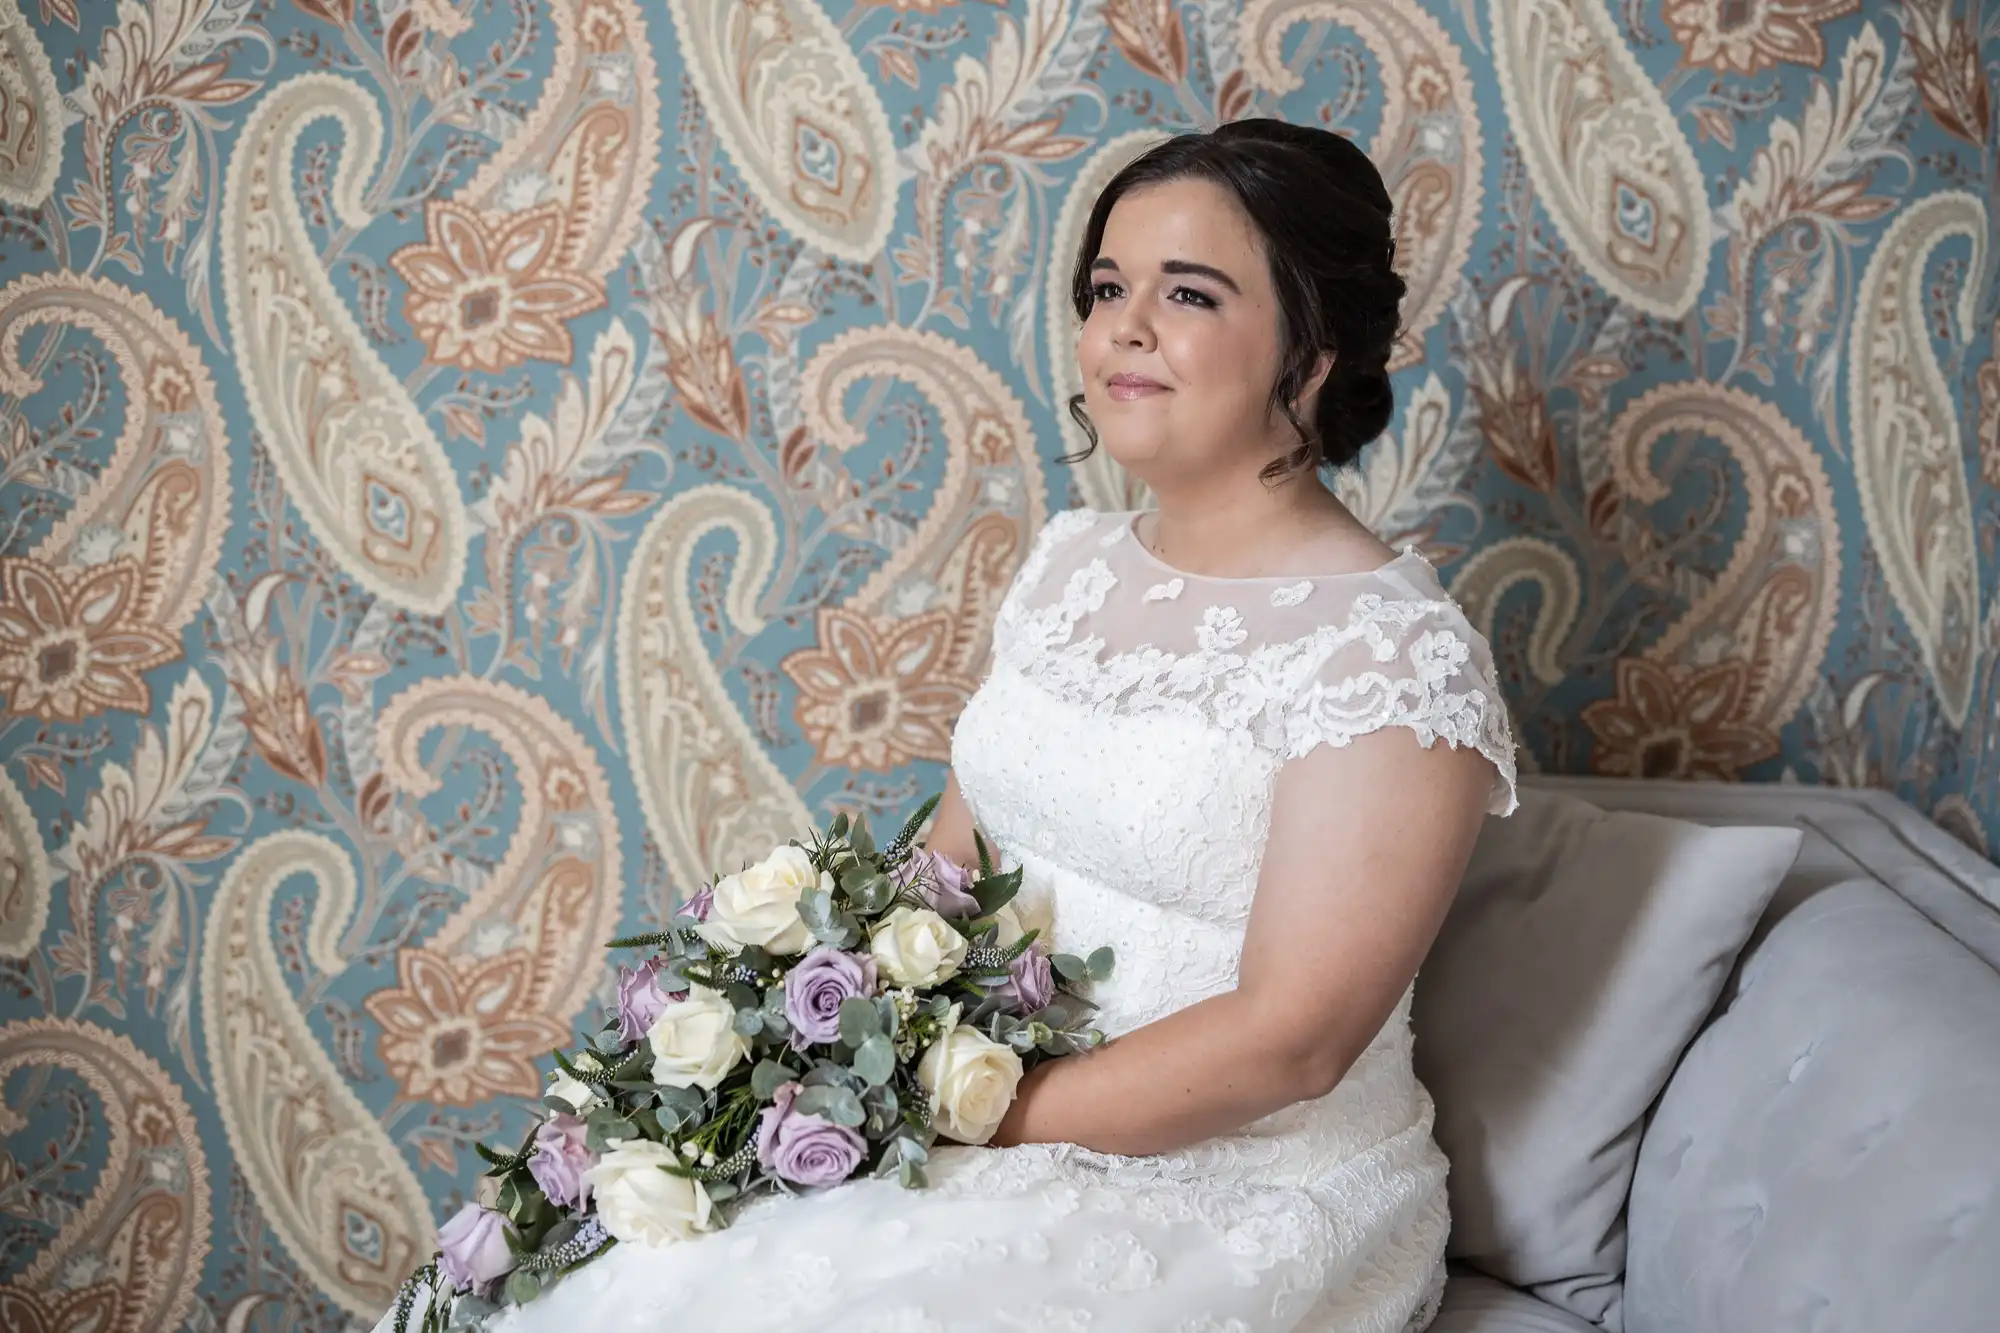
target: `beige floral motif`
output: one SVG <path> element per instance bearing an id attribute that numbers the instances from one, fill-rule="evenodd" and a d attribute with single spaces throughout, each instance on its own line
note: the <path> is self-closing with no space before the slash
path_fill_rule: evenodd
<path id="1" fill-rule="evenodd" d="M 1593 765 L 1601 773 L 1627 777 L 1736 780 L 1744 768 L 1778 753 L 1777 739 L 1769 730 L 1737 722 L 1748 672 L 1744 663 L 1731 660 L 1707 667 L 1662 666 L 1640 659 L 1623 659 L 1617 665 L 1617 698 L 1597 701 L 1583 709 L 1582 717 L 1596 738 Z"/>
<path id="2" fill-rule="evenodd" d="M 1661 15 L 1667 26 L 1683 47 L 1687 62 L 1727 72 L 1751 75 L 1785 61 L 1816 68 L 1825 62 L 1826 49 L 1821 30 L 1826 23 L 1856 11 L 1861 0 L 1667 0 Z"/>
<path id="3" fill-rule="evenodd" d="M 1979 407 L 1977 416 L 1978 450 L 1982 478 L 1988 486 L 2000 487 L 2000 323 L 1996 323 L 1991 340 L 1993 353 L 1977 372 Z"/>
<path id="4" fill-rule="evenodd" d="M 391 267 L 410 285 L 405 310 L 431 361 L 456 365 L 464 369 L 497 372 L 533 359 L 567 363 L 573 358 L 573 342 L 566 322 L 606 303 L 602 284 L 589 274 L 563 269 L 557 257 L 567 219 L 562 208 L 551 201 L 491 223 L 477 212 L 452 202 L 434 201 L 427 207 L 426 243 L 405 247 L 390 258 Z"/>
<path id="5" fill-rule="evenodd" d="M 411 11 L 418 25 L 446 39 L 461 36 L 471 28 L 472 18 L 460 9 L 452 0 L 413 0 Z"/>
<path id="6" fill-rule="evenodd" d="M 6 695 L 5 710 L 72 722 L 113 709 L 144 714 L 151 709 L 151 695 L 142 673 L 180 656 L 179 641 L 137 616 L 141 571 L 128 557 L 77 570 L 58 569 L 31 558 L 0 559 L 0 690 Z"/>
<path id="7" fill-rule="evenodd" d="M 452 1105 L 473 1105 L 495 1096 L 536 1096 L 541 1087 L 536 1058 L 571 1036 L 567 1027 L 539 1014 L 518 1013 L 532 970 L 532 958 L 518 949 L 485 959 L 440 955 L 423 948 L 405 948 L 398 956 L 398 987 L 369 994 L 363 1005 L 381 1025 L 380 1054 L 405 1098 Z"/>
<path id="8" fill-rule="evenodd" d="M 66 1128 L 99 1150 L 90 1175 L 77 1179 L 58 1208 L 38 1212 L 44 1226 L 12 1232 L 13 1269 L 0 1285 L 0 1328 L 12 1333 L 140 1333 L 181 1328 L 201 1302 L 197 1294 L 211 1246 L 210 1177 L 203 1142 L 185 1098 L 169 1073 L 125 1036 L 86 1022 L 39 1017 L 15 1019 L 0 1029 L 0 1085 L 27 1096 L 6 1106 L 0 1117 L 17 1136 L 42 1105 L 71 1105 Z M 0 1154 L 10 1193 L 33 1208 L 44 1193 L 31 1173 L 24 1180 L 13 1155 Z M 43 1081 L 52 1070 L 84 1093 L 73 1103 Z M 44 1160 L 41 1170 L 64 1168 Z"/>
<path id="9" fill-rule="evenodd" d="M 946 668 L 951 642 L 951 616 L 938 610 L 905 620 L 880 622 L 841 609 L 822 609 L 818 622 L 819 648 L 801 651 L 784 660 L 783 670 L 802 690 L 796 716 L 822 763 L 886 770 L 915 759 L 948 760 L 952 724 L 977 683 Z"/>

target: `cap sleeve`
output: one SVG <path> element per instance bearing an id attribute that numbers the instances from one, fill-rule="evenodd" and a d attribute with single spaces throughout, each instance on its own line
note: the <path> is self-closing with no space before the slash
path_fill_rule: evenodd
<path id="1" fill-rule="evenodd" d="M 1511 814 L 1516 804 L 1516 765 L 1513 727 L 1495 679 L 1489 645 L 1448 598 L 1390 597 L 1373 592 L 1356 598 L 1353 616 L 1309 671 L 1286 713 L 1284 744 L 1288 758 L 1302 758 L 1321 745 L 1345 746 L 1358 737 L 1392 726 L 1408 727 L 1426 749 L 1440 738 L 1453 747 L 1476 749 L 1494 764 L 1496 776 L 1488 808 L 1493 814 Z"/>
<path id="2" fill-rule="evenodd" d="M 1035 535 L 998 609 L 995 628 L 996 646 L 1013 635 L 1025 610 L 1028 597 L 1048 576 L 1058 551 L 1069 545 L 1084 532 L 1095 527 L 1101 515 L 1085 507 L 1061 511 L 1050 516 Z"/>

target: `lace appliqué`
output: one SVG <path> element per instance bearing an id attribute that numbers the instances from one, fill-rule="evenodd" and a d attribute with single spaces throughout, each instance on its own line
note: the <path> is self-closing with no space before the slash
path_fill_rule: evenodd
<path id="1" fill-rule="evenodd" d="M 1310 580 L 1303 580 L 1296 583 L 1282 586 L 1273 590 L 1269 596 L 1269 604 L 1276 608 L 1284 609 L 1299 606 L 1311 595 L 1314 585 Z"/>
<path id="2" fill-rule="evenodd" d="M 1185 580 L 1177 577 L 1151 587 L 1145 592 L 1143 600 L 1147 602 L 1166 601 L 1177 599 L 1185 588 Z"/>

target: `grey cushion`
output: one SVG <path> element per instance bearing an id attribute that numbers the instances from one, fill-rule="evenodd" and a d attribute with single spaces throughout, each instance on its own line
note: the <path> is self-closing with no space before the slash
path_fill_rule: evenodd
<path id="1" fill-rule="evenodd" d="M 1436 1138 L 1450 1160 L 1451 1255 L 1585 1319 L 1617 1328 L 1620 1284 L 1625 1264 L 1624 1209 L 1644 1116 L 1713 1006 L 1733 962 L 1799 847 L 1800 833 L 1791 828 L 1711 828 L 1646 814 L 1609 813 L 1569 796 L 1526 789 L 1515 817 L 1486 823 L 1459 896 L 1417 981 L 1414 1014 L 1417 1071 L 1437 1103 Z"/>
<path id="2" fill-rule="evenodd" d="M 1595 1326 L 1551 1305 L 1468 1268 L 1451 1265 L 1440 1310 L 1428 1333 L 1599 1333 Z"/>
<path id="3" fill-rule="evenodd" d="M 1819 1333 L 1879 1333 L 1883 1330 L 1966 1333 L 2000 1327 L 2000 984 L 1991 968 L 1880 884 L 1857 880 L 1822 889 L 1787 913 L 1745 957 L 1732 1004 L 1691 1046 L 1646 1132 L 1630 1199 L 1630 1262 L 1623 1311 L 1627 1333 L 1700 1333 L 1720 1329 L 1796 1329 Z"/>

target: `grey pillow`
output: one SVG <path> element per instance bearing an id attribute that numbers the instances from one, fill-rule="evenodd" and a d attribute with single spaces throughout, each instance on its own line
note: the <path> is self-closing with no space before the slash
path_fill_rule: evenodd
<path id="1" fill-rule="evenodd" d="M 1606 812 L 1580 799 L 1526 788 L 1514 817 L 1486 821 L 1456 902 L 1416 982 L 1413 1015 L 1416 1069 L 1437 1105 L 1435 1137 L 1450 1161 L 1451 1255 L 1587 1320 L 1618 1329 L 1625 1254 L 1625 1209 L 1645 1116 L 1712 1008 L 1740 951 L 1797 854 L 1803 836 L 1796 828 L 1712 828 L 1654 815 Z"/>

